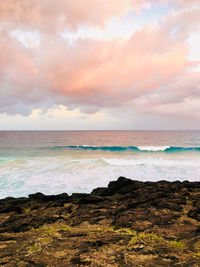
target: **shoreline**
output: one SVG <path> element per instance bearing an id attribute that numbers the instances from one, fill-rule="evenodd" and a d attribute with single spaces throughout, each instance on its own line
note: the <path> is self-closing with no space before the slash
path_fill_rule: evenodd
<path id="1" fill-rule="evenodd" d="M 62 199 L 62 196 L 72 197 L 72 195 L 80 194 L 81 195 L 89 195 L 94 194 L 94 192 L 99 190 L 101 189 L 107 191 L 110 183 L 115 182 L 119 181 L 117 180 L 123 178 L 131 182 L 132 180 L 136 185 L 136 183 L 140 184 L 139 183 L 144 186 L 147 185 L 147 186 L 151 184 L 154 185 L 162 183 L 171 184 L 178 184 L 180 183 L 184 185 L 184 184 L 188 184 L 188 183 L 192 185 L 199 184 L 200 182 L 200 178 L 199 181 L 193 180 L 195 181 L 186 180 L 180 181 L 182 180 L 170 180 L 172 181 L 166 180 L 158 180 L 154 181 L 148 180 L 144 181 L 136 179 L 131 178 L 127 178 L 123 176 L 119 176 L 115 181 L 114 179 L 109 182 L 107 186 L 99 187 L 93 189 L 89 192 L 72 192 L 71 194 L 64 191 L 56 194 L 47 194 L 40 191 L 31 193 L 24 196 L 15 196 L 9 195 L 5 197 L 1 198 L 0 197 L 0 202 L 13 199 L 13 200 L 22 199 L 27 199 L 35 198 L 35 200 L 38 196 L 38 199 L 43 197 L 45 199 L 53 201 L 53 200 L 61 197 Z M 115 192 L 112 193 L 115 194 Z"/>
<path id="2" fill-rule="evenodd" d="M 0 265 L 9 266 L 116 266 L 182 266 L 189 264 L 189 266 L 198 266 L 200 259 L 200 182 L 179 181 L 171 182 L 167 181 L 149 182 L 142 182 L 119 177 L 117 181 L 111 181 L 107 187 L 94 189 L 90 194 L 74 193 L 70 196 L 66 193 L 55 195 L 45 195 L 41 193 L 31 194 L 28 198 L 24 197 L 18 198 L 9 197 L 0 200 Z"/>

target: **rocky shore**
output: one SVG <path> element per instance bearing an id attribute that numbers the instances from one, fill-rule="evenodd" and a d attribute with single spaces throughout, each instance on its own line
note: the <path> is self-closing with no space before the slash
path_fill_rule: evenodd
<path id="1" fill-rule="evenodd" d="M 48 196 L 41 193 L 32 194 L 27 198 L 14 198 L 10 197 L 0 200 L 0 266 L 104 266 L 200 266 L 200 182 L 169 182 L 165 181 L 155 182 L 140 182 L 121 177 L 116 181 L 110 182 L 107 188 L 98 188 L 93 190 L 91 194 L 74 194 L 70 196 L 66 193 Z"/>

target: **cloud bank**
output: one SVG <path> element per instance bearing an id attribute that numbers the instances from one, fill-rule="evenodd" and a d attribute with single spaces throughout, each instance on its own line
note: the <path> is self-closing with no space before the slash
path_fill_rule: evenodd
<path id="1" fill-rule="evenodd" d="M 200 6 L 199 1 L 193 0 L 189 2 L 185 0 L 154 0 L 150 1 L 134 0 L 82 0 L 78 1 L 64 0 L 57 1 L 49 0 L 8 0 L 0 2 L 0 113 L 9 116 L 21 115 L 28 116 L 36 109 L 47 111 L 53 107 L 61 105 L 72 111 L 77 109 L 84 114 L 97 114 L 102 112 L 116 119 L 120 110 L 127 114 L 135 114 L 139 117 L 154 116 L 158 128 L 161 118 L 167 118 L 168 122 L 172 116 L 176 116 L 178 120 L 190 120 L 195 117 L 198 122 L 196 127 L 200 127 L 199 117 L 200 91 L 199 58 L 193 59 L 189 57 L 191 48 L 188 39 L 200 31 Z M 108 38 L 97 38 L 95 34 L 100 29 L 103 33 L 109 22 L 118 18 L 122 24 L 127 18 L 131 18 L 128 27 L 134 27 L 131 37 L 127 37 L 120 33 Z M 150 19 L 148 15 L 158 8 L 167 10 L 165 15 L 160 16 L 159 20 Z M 82 35 L 76 34 L 80 28 L 85 29 L 90 27 L 92 33 L 89 38 L 83 31 Z M 134 28 L 140 20 L 147 21 L 138 27 Z M 134 124 L 129 115 L 129 119 L 133 128 Z M 71 36 L 75 36 L 71 42 Z"/>

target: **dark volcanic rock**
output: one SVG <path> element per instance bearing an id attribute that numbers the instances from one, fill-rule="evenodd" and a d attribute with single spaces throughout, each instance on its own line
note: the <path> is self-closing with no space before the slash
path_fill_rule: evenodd
<path id="1" fill-rule="evenodd" d="M 0 205 L 0 213 L 7 213 L 11 212 L 22 213 L 22 208 L 20 206 L 16 206 L 12 204 L 13 205 L 9 204 L 7 205 Z"/>
<path id="2" fill-rule="evenodd" d="M 192 218 L 198 220 L 196 221 L 200 221 L 200 207 L 192 209 L 188 212 L 188 216 Z"/>
<path id="3" fill-rule="evenodd" d="M 33 199 L 39 202 L 57 201 L 63 200 L 67 202 L 69 198 L 68 194 L 67 193 L 63 193 L 58 195 L 45 195 L 39 192 L 35 194 L 30 194 L 29 197 L 31 199 Z"/>
<path id="4" fill-rule="evenodd" d="M 27 215 L 18 215 L 14 214 L 12 215 L 0 225 L 0 232 L 22 232 L 27 231 L 33 228 L 36 228 L 45 223 L 52 223 L 58 220 L 56 219 L 58 218 L 49 216 L 44 216 L 37 214 L 37 216 Z"/>
<path id="5" fill-rule="evenodd" d="M 45 195 L 41 193 L 32 194 L 27 198 L 14 198 L 10 197 L 0 200 L 0 265 L 11 266 L 111 266 L 132 266 L 133 261 L 136 266 L 177 266 L 197 266 L 200 261 L 199 249 L 200 245 L 200 182 L 177 181 L 173 182 L 164 181 L 154 182 L 142 182 L 119 177 L 117 181 L 110 182 L 108 187 L 94 189 L 91 194 L 74 193 L 70 196 L 65 193 L 57 195 Z"/>
<path id="6" fill-rule="evenodd" d="M 139 188 L 143 183 L 138 181 L 134 181 L 130 179 L 128 179 L 124 177 L 119 177 L 117 181 L 113 181 L 109 183 L 108 188 L 98 188 L 93 190 L 91 194 L 94 195 L 105 196 L 109 196 L 117 194 L 122 194 L 120 195 L 126 194 Z"/>

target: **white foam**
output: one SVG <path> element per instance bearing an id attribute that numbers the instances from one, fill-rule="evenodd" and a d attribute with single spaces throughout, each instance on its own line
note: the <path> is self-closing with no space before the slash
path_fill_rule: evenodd
<path id="1" fill-rule="evenodd" d="M 164 151 L 168 148 L 171 148 L 168 146 L 138 146 L 138 149 L 142 151 Z"/>
<path id="2" fill-rule="evenodd" d="M 137 158 L 139 159 L 131 158 L 124 159 L 110 158 L 104 158 L 104 161 L 108 164 L 114 166 L 122 166 L 126 167 L 127 166 L 142 165 L 146 165 L 148 169 L 149 164 L 150 165 L 155 166 L 169 166 L 167 167 L 174 166 L 182 166 L 199 167 L 200 165 L 200 159 L 196 159 L 196 158 L 188 160 L 181 158 L 183 159 L 176 160 L 173 158 L 169 159 L 163 158 L 157 158 L 148 157 L 144 158 Z"/>
<path id="3" fill-rule="evenodd" d="M 149 156 L 147 157 L 131 155 L 114 157 L 105 156 L 101 157 L 92 155 L 83 158 L 75 156 L 76 157 L 68 156 L 46 157 L 18 158 L 13 161 L 1 163 L 0 168 L 0 198 L 8 196 L 14 196 L 18 197 L 23 196 L 40 191 L 46 194 L 57 194 L 62 192 L 66 192 L 70 194 L 73 192 L 89 192 L 98 187 L 106 186 L 110 180 L 115 180 L 120 176 L 122 176 L 143 181 L 172 180 L 188 180 L 192 181 L 199 180 L 200 166 L 200 156 L 193 156 L 189 158 L 183 155 L 179 156 L 169 155 L 154 154 L 158 156 Z"/>
<path id="4" fill-rule="evenodd" d="M 92 147 L 98 147 L 94 145 L 77 145 L 77 147 L 89 147 L 87 148 Z"/>

